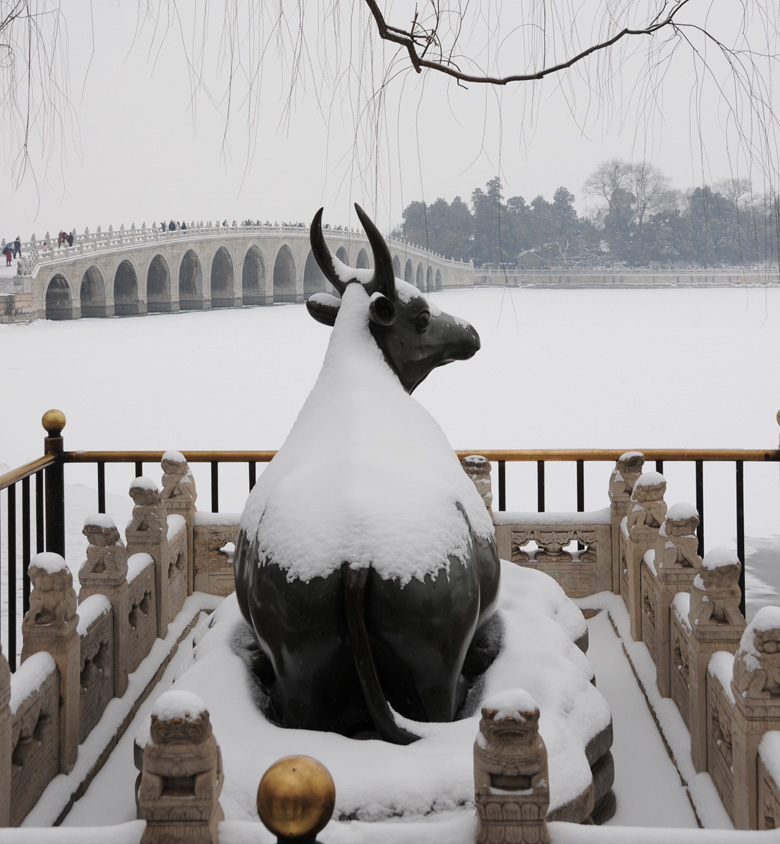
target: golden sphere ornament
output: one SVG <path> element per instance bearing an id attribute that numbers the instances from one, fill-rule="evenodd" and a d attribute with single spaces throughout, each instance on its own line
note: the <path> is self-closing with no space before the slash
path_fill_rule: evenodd
<path id="1" fill-rule="evenodd" d="M 274 834 L 283 838 L 302 841 L 313 841 L 316 835 L 325 827 L 332 816 L 335 804 L 335 783 L 326 767 L 310 756 L 295 755 L 282 758 L 272 765 L 261 778 L 257 794 L 257 808 L 261 821 Z"/>
<path id="2" fill-rule="evenodd" d="M 59 436 L 66 423 L 66 419 L 64 413 L 57 409 L 50 409 L 44 413 L 41 421 L 44 428 L 50 436 Z"/>

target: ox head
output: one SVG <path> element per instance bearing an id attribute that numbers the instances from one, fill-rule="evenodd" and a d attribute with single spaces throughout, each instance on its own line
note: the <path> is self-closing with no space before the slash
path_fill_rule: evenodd
<path id="1" fill-rule="evenodd" d="M 456 360 L 464 360 L 473 356 L 480 347 L 479 335 L 470 324 L 433 308 L 425 297 L 415 288 L 400 280 L 396 283 L 390 252 L 381 234 L 366 213 L 356 204 L 356 210 L 372 249 L 374 258 L 374 270 L 355 270 L 346 266 L 333 256 L 324 241 L 321 221 L 323 209 L 318 210 L 312 223 L 310 236 L 313 255 L 324 275 L 341 296 L 349 283 L 362 283 L 370 297 L 368 308 L 369 328 L 387 363 L 397 376 L 405 390 L 410 394 L 434 368 Z M 306 302 L 309 313 L 320 322 L 333 327 L 342 300 L 328 294 L 315 294 Z"/>

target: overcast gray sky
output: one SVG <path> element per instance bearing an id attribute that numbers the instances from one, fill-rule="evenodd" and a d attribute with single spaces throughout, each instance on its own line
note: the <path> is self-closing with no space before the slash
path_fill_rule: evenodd
<path id="1" fill-rule="evenodd" d="M 140 20 L 137 0 L 74 0 L 65 6 L 64 60 L 70 106 L 56 122 L 47 160 L 32 146 L 34 170 L 16 186 L 5 163 L 12 194 L 0 211 L 4 237 L 67 229 L 183 219 L 308 221 L 322 204 L 331 223 L 355 224 L 352 202 L 363 204 L 385 230 L 400 221 L 402 210 L 411 200 L 464 197 L 498 173 L 505 181 L 505 196 L 548 197 L 562 184 L 572 191 L 583 209 L 582 184 L 600 162 L 613 157 L 652 161 L 680 188 L 750 172 L 741 148 L 758 138 L 752 173 L 757 193 L 766 190 L 768 161 L 750 119 L 749 102 L 726 87 L 727 101 L 718 95 L 717 82 L 727 79 L 713 49 L 708 56 L 718 76 L 708 81 L 683 45 L 667 63 L 667 51 L 649 58 L 650 39 L 636 41 L 629 54 L 614 53 L 562 77 L 500 89 L 459 85 L 432 72 L 419 76 L 393 63 L 394 48 L 380 45 L 357 2 L 341 1 L 339 18 L 332 1 L 308 7 L 299 40 L 296 0 L 267 5 L 288 10 L 289 27 L 281 42 L 268 37 L 269 22 L 250 12 L 232 30 L 223 23 L 224 3 L 154 3 L 159 20 Z M 529 38 L 519 27 L 530 8 L 544 11 L 541 1 L 511 4 L 485 0 L 482 15 L 463 44 L 486 66 L 512 70 L 523 62 Z M 602 32 L 604 3 L 620 8 L 655 5 L 617 0 L 561 0 L 550 7 L 576 16 L 581 42 Z M 741 0 L 691 0 L 689 19 L 705 20 L 722 37 L 733 35 L 742 19 Z M 394 22 L 408 24 L 416 4 L 400 0 L 385 5 Z M 230 119 L 228 113 L 229 43 L 245 62 L 234 68 Z M 386 73 L 391 77 L 381 106 L 366 97 Z M 300 76 L 290 99 L 294 44 L 301 45 Z M 761 20 L 752 23 L 756 44 L 766 46 Z M 247 82 L 263 46 L 262 74 Z M 762 60 L 763 83 L 771 81 L 771 64 Z M 727 99 L 744 110 L 730 114 Z M 478 53 L 488 43 L 492 54 Z"/>

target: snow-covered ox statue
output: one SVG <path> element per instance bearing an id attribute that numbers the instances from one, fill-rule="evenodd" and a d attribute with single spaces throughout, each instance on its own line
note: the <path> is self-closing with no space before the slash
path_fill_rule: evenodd
<path id="1" fill-rule="evenodd" d="M 320 375 L 282 448 L 262 475 L 246 503 L 235 553 L 236 593 L 242 613 L 255 632 L 275 713 L 283 726 L 336 731 L 348 735 L 373 728 L 387 741 L 409 743 L 417 737 L 396 723 L 390 708 L 415 721 L 453 721 L 468 689 L 464 673 L 473 675 L 499 591 L 499 567 L 491 518 L 436 421 L 409 395 L 437 365 L 471 357 L 479 348 L 479 337 L 471 325 L 442 312 L 415 288 L 395 277 L 388 247 L 370 219 L 356 206 L 374 253 L 374 270 L 352 269 L 333 257 L 323 239 L 320 210 L 312 223 L 311 246 L 319 266 L 341 297 L 317 293 L 306 303 L 312 317 L 334 328 Z"/>

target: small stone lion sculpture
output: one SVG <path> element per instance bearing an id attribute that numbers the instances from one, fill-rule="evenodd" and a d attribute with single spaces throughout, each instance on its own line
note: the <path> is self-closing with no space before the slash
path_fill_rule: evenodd
<path id="1" fill-rule="evenodd" d="M 138 816 L 154 823 L 184 822 L 215 827 L 224 817 L 218 802 L 223 782 L 223 774 L 221 754 L 212 731 L 209 714 L 202 702 L 196 695 L 186 692 L 170 691 L 160 696 L 153 710 L 151 721 L 150 738 L 143 750 L 142 772 L 137 792 Z"/>
<path id="2" fill-rule="evenodd" d="M 181 453 L 169 451 L 164 453 L 161 462 L 163 472 L 161 497 L 165 502 L 187 503 L 194 502 L 197 497 L 194 479 L 187 462 Z"/>
<path id="3" fill-rule="evenodd" d="M 150 536 L 161 532 L 165 523 L 165 513 L 160 494 L 154 482 L 146 478 L 136 478 L 130 487 L 129 493 L 135 505 L 132 514 L 132 520 L 127 529 L 128 534 L 146 533 Z"/>
<path id="4" fill-rule="evenodd" d="M 69 624 L 77 615 L 77 601 L 71 573 L 61 555 L 50 553 L 42 553 L 32 558 L 29 568 L 29 573 L 33 588 L 30 598 L 30 607 L 23 620 L 23 628 L 47 625 L 59 627 Z"/>
<path id="5" fill-rule="evenodd" d="M 744 632 L 734 663 L 734 685 L 739 693 L 746 697 L 773 698 L 780 698 L 780 608 L 769 606 L 760 608 Z"/>
<path id="6" fill-rule="evenodd" d="M 738 583 L 741 565 L 736 553 L 727 548 L 715 548 L 705 554 L 700 571 L 694 580 L 691 591 L 689 616 L 692 624 L 699 627 L 717 625 L 730 625 L 743 626 L 745 622 L 739 608 L 741 594 Z"/>
<path id="7" fill-rule="evenodd" d="M 669 508 L 664 522 L 659 532 L 659 540 L 656 550 L 656 564 L 658 568 L 669 569 L 677 569 L 688 568 L 698 569 L 703 565 L 698 553 L 698 539 L 696 535 L 696 530 L 699 524 L 698 514 L 692 505 L 684 504 L 676 504 Z"/>
<path id="8" fill-rule="evenodd" d="M 627 525 L 630 532 L 635 528 L 660 528 L 666 516 L 667 507 L 663 499 L 666 489 L 666 480 L 660 473 L 650 472 L 642 475 L 637 481 L 631 496 L 631 504 L 627 518 Z"/>
<path id="9" fill-rule="evenodd" d="M 625 452 L 618 460 L 611 474 L 609 484 L 609 496 L 612 501 L 626 501 L 630 498 L 637 480 L 642 474 L 644 463 L 644 456 L 639 452 Z"/>
<path id="10" fill-rule="evenodd" d="M 88 538 L 87 559 L 79 571 L 79 579 L 83 582 L 85 578 L 95 575 L 104 575 L 116 577 L 125 577 L 127 573 L 127 552 L 114 521 L 104 515 L 98 514 L 86 520 L 82 532 Z"/>

